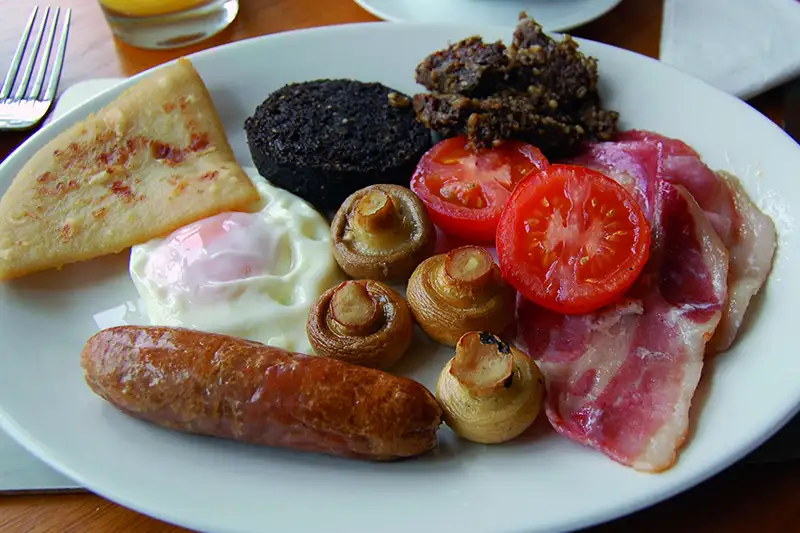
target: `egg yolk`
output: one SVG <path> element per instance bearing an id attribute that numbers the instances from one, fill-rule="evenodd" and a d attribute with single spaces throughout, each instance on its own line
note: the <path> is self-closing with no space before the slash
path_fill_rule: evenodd
<path id="1" fill-rule="evenodd" d="M 146 263 L 146 275 L 168 293 L 177 292 L 194 303 L 233 297 L 241 290 L 235 286 L 237 282 L 264 275 L 281 276 L 290 270 L 292 258 L 291 249 L 285 229 L 268 224 L 257 214 L 236 212 L 220 214 L 194 223 L 177 230 L 165 239 L 151 254 Z"/>

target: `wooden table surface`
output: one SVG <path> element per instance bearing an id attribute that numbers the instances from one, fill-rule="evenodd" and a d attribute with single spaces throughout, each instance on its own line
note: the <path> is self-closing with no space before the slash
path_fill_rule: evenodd
<path id="1" fill-rule="evenodd" d="M 800 531 L 800 461 L 773 464 L 752 464 L 743 462 L 691 490 L 668 501 L 625 518 L 591 529 L 594 533 L 658 531 L 749 533 L 753 531 L 782 532 Z M 73 8 L 73 25 L 60 90 L 86 79 L 132 75 L 180 55 L 228 42 L 285 30 L 350 22 L 365 22 L 378 20 L 349 0 L 241 0 L 240 15 L 231 27 L 205 43 L 174 51 L 148 51 L 136 49 L 114 40 L 95 0 L 59 0 L 58 5 Z M 91 494 L 0 496 L 0 531 L 30 533 L 48 531 L 94 533 L 110 531 L 153 532 L 176 532 L 184 530 L 146 517 Z M 571 33 L 657 57 L 662 13 L 662 0 L 624 0 L 613 12 Z M 18 36 L 36 0 L 0 0 L 0 73 L 4 73 L 16 46 Z M 752 105 L 778 123 L 782 117 L 781 90 L 776 89 L 753 100 Z M 0 157 L 4 158 L 29 135 L 0 133 Z"/>

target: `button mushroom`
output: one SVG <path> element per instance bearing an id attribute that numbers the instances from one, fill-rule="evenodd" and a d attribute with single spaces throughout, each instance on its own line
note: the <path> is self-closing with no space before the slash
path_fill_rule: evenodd
<path id="1" fill-rule="evenodd" d="M 492 334 L 484 332 L 468 332 L 458 341 L 455 356 L 446 364 L 439 377 L 436 389 L 436 397 L 443 409 L 445 423 L 459 436 L 470 441 L 487 444 L 506 442 L 522 434 L 535 420 L 539 414 L 544 393 L 544 378 L 535 362 L 527 355 Z"/>
<path id="2" fill-rule="evenodd" d="M 390 367 L 403 355 L 410 345 L 413 337 L 413 320 L 410 310 L 400 294 L 382 283 L 370 280 L 350 280 L 326 291 L 317 301 L 310 311 L 307 324 L 307 336 L 317 355 L 334 358 L 358 365 L 382 369 Z"/>
<path id="3" fill-rule="evenodd" d="M 515 291 L 501 276 L 499 269 L 487 249 L 477 246 L 466 246 L 430 258 L 420 264 L 412 274 L 407 287 L 407 298 L 413 314 L 422 329 L 436 341 L 452 347 L 465 332 L 479 330 L 502 334 L 515 317 Z"/>
<path id="4" fill-rule="evenodd" d="M 367 187 L 356 192 L 346 199 L 334 217 L 331 226 L 332 254 L 340 266 L 350 277 L 370 279 L 388 282 L 405 282 L 416 266 L 435 251 L 436 233 L 424 205 L 410 189 L 396 185 L 380 184 Z"/>

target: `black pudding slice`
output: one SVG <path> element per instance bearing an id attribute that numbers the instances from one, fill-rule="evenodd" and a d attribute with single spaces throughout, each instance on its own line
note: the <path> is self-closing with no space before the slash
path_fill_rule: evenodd
<path id="1" fill-rule="evenodd" d="M 324 213 L 335 211 L 350 194 L 371 184 L 386 183 L 408 186 L 418 160 L 432 145 L 431 133 L 418 122 L 406 96 L 378 83 L 365 83 L 351 80 L 327 79 L 287 85 L 271 94 L 245 122 L 246 137 L 253 161 L 260 174 L 274 185 L 298 195 Z"/>

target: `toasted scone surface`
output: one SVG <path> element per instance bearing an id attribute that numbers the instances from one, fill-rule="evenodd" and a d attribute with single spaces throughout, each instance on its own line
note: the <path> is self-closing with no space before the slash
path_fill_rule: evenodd
<path id="1" fill-rule="evenodd" d="M 181 60 L 152 74 L 127 90 L 105 108 L 63 132 L 37 152 L 19 172 L 0 202 L 0 279 L 6 279 L 122 251 L 131 246 L 168 233 L 193 221 L 226 211 L 245 210 L 259 198 L 257 190 L 236 161 L 206 86 L 188 59 Z"/>

